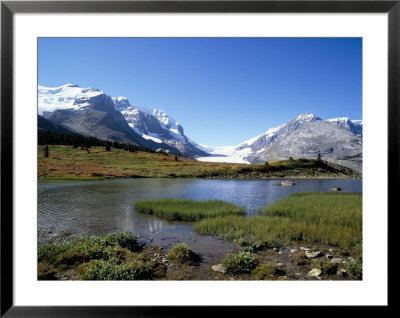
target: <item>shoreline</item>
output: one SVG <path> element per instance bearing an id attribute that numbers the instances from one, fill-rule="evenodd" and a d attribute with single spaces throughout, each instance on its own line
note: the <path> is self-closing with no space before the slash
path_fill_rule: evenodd
<path id="1" fill-rule="evenodd" d="M 248 273 L 227 273 L 221 261 L 216 264 L 206 263 L 202 260 L 202 254 L 196 254 L 201 261 L 197 264 L 186 264 L 169 258 L 170 251 L 162 246 L 147 244 L 142 244 L 142 254 L 149 258 L 147 263 L 152 266 L 159 266 L 163 269 L 159 275 L 149 280 L 165 280 L 169 281 L 184 280 L 199 280 L 203 281 L 216 280 L 230 281 L 235 280 L 275 280 L 287 281 L 310 280 L 359 280 L 360 278 L 352 277 L 346 268 L 353 265 L 360 264 L 360 259 L 354 249 L 348 250 L 326 245 L 317 244 L 297 243 L 292 242 L 291 244 L 261 247 L 251 253 L 258 261 L 258 268 Z M 70 231 L 61 231 L 57 232 L 41 230 L 38 234 L 38 247 L 44 244 L 61 245 L 78 238 L 82 238 L 90 236 L 76 236 Z M 81 264 L 67 269 L 46 277 L 49 274 L 38 273 L 40 280 L 82 280 L 79 276 Z M 238 243 L 234 242 L 237 247 L 238 254 L 246 249 Z M 322 268 L 321 272 L 315 271 L 318 267 Z"/>
<path id="2" fill-rule="evenodd" d="M 301 158 L 297 159 L 275 161 L 262 164 L 239 164 L 203 162 L 192 159 L 165 154 L 141 152 L 131 152 L 114 148 L 108 151 L 100 147 L 93 147 L 89 149 L 75 149 L 69 146 L 51 145 L 47 157 L 43 153 L 44 146 L 38 146 L 38 178 L 59 179 L 91 179 L 89 180 L 124 178 L 198 178 L 221 179 L 329 179 L 362 178 L 362 173 L 340 165 L 322 160 Z"/>
<path id="3" fill-rule="evenodd" d="M 300 176 L 270 177 L 217 177 L 209 177 L 187 176 L 119 176 L 111 175 L 96 177 L 85 176 L 79 177 L 80 176 L 73 177 L 65 175 L 66 176 L 59 176 L 55 177 L 51 176 L 48 177 L 44 176 L 39 176 L 36 181 L 101 181 L 121 179 L 153 179 L 157 178 L 168 179 L 195 179 L 218 180 L 280 180 L 284 179 L 307 180 L 330 180 L 353 179 L 363 179 L 362 177 L 346 176 L 334 177 L 336 176 L 312 176 L 308 177 Z"/>

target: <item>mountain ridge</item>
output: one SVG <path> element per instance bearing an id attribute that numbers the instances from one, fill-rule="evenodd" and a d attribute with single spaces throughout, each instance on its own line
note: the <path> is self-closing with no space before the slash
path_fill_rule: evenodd
<path id="1" fill-rule="evenodd" d="M 360 171 L 362 167 L 362 120 L 351 120 L 346 117 L 338 117 L 325 120 L 312 113 L 303 113 L 283 124 L 269 129 L 263 133 L 234 146 L 214 147 L 200 144 L 192 140 L 185 135 L 183 127 L 163 110 L 158 107 L 152 110 L 132 105 L 125 96 L 112 97 L 95 88 L 82 88 L 74 84 L 68 84 L 57 87 L 38 86 L 39 99 L 38 113 L 55 124 L 75 132 L 104 139 L 126 142 L 155 149 L 163 149 L 202 161 L 244 163 L 262 163 L 266 161 L 283 160 L 290 158 L 316 158 L 319 154 L 326 160 L 346 165 Z"/>

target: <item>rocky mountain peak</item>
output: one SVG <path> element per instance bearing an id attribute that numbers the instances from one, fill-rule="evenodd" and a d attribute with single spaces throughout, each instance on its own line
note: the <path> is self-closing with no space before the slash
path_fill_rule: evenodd
<path id="1" fill-rule="evenodd" d="M 313 122 L 318 120 L 322 120 L 321 118 L 316 115 L 312 113 L 305 113 L 301 114 L 294 119 L 292 120 L 294 121 L 298 121 L 305 122 L 303 121 Z"/>
<path id="2" fill-rule="evenodd" d="M 125 110 L 130 107 L 131 107 L 131 105 L 129 101 L 126 97 L 122 96 L 118 96 L 120 97 L 112 97 L 112 100 L 114 104 L 115 109 L 120 112 Z"/>

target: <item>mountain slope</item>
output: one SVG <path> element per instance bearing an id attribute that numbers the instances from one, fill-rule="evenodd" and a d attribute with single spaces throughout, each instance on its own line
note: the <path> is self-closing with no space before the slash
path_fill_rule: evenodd
<path id="1" fill-rule="evenodd" d="M 322 155 L 322 159 L 341 164 L 357 170 L 361 172 L 362 166 L 362 121 L 352 121 L 347 118 L 339 118 L 323 120 L 314 114 L 306 113 L 308 114 L 302 114 L 285 124 L 271 129 L 260 135 L 233 147 L 217 147 L 213 148 L 208 152 L 213 156 L 209 158 L 197 158 L 202 161 L 237 162 L 260 163 L 267 161 L 284 160 L 291 157 L 296 158 L 317 158 L 318 154 Z"/>
<path id="2" fill-rule="evenodd" d="M 112 98 L 99 90 L 91 88 L 82 88 L 73 84 L 68 84 L 53 88 L 38 86 L 38 105 L 39 115 L 56 125 L 60 125 L 79 134 L 96 137 L 104 140 L 117 141 L 151 148 L 155 150 L 161 148 L 168 151 L 188 157 L 207 156 L 208 154 L 192 145 L 188 140 L 181 125 L 167 116 L 165 112 L 158 110 L 150 111 L 133 107 L 125 97 Z"/>
<path id="3" fill-rule="evenodd" d="M 39 86 L 38 109 L 40 115 L 54 123 L 63 126 L 80 134 L 88 136 L 93 136 L 105 140 L 117 141 L 157 149 L 161 147 L 174 153 L 179 153 L 179 150 L 164 143 L 161 145 L 153 140 L 145 139 L 129 126 L 123 115 L 116 109 L 112 98 L 103 92 L 96 89 L 88 88 L 81 88 L 76 85 L 71 84 L 67 84 L 59 87 L 50 88 Z"/>
<path id="4" fill-rule="evenodd" d="M 76 132 L 70 129 L 63 125 L 57 124 L 47 119 L 42 116 L 38 115 L 38 130 L 46 131 L 51 130 L 49 131 L 56 132 L 62 134 L 68 134 L 72 135 L 77 134 Z"/>
<path id="5" fill-rule="evenodd" d="M 204 156 L 208 156 L 207 152 L 200 149 L 190 142 L 188 138 L 184 133 L 184 129 L 179 123 L 169 116 L 162 109 L 155 109 L 152 111 L 143 108 L 139 108 L 131 105 L 126 97 L 113 98 L 115 109 L 122 114 L 131 128 L 142 137 L 147 140 L 151 140 L 160 144 L 166 144 L 173 148 L 178 149 L 180 153 L 187 157 Z"/>

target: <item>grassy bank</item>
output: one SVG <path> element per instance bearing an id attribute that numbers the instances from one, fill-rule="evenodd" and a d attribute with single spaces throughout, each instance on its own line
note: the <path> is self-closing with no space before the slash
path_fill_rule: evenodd
<path id="1" fill-rule="evenodd" d="M 38 178 L 63 178 L 68 180 L 83 178 L 155 177 L 210 178 L 360 178 L 361 174 L 351 169 L 338 165 L 322 161 L 302 159 L 271 162 L 267 165 L 261 164 L 236 164 L 201 162 L 196 160 L 164 154 L 144 152 L 130 152 L 123 149 L 112 148 L 109 152 L 103 147 L 93 147 L 88 149 L 74 148 L 70 146 L 50 145 L 48 157 L 44 156 L 44 146 L 38 146 Z"/>
<path id="2" fill-rule="evenodd" d="M 136 211 L 150 215 L 158 216 L 168 220 L 193 221 L 198 221 L 205 218 L 230 215 L 242 215 L 245 210 L 231 203 L 218 200 L 197 201 L 181 199 L 162 199 L 160 200 L 143 200 L 135 202 L 135 207 Z"/>
<path id="3" fill-rule="evenodd" d="M 62 244 L 52 244 L 50 243 L 40 244 L 38 250 L 38 278 L 47 280 L 58 279 L 64 274 L 72 271 L 72 278 L 86 280 L 129 280 L 134 279 L 143 280 L 156 278 L 159 273 L 160 269 L 158 264 L 151 262 L 149 257 L 144 253 L 142 253 L 142 246 L 137 243 L 137 238 L 129 233 L 111 233 L 104 237 L 96 236 L 92 236 L 84 238 L 77 238 Z"/>
<path id="4" fill-rule="evenodd" d="M 320 243 L 343 248 L 348 248 L 361 243 L 362 239 L 362 195 L 358 193 L 295 193 L 263 209 L 260 216 L 252 217 L 227 216 L 201 220 L 194 225 L 196 231 L 202 234 L 215 235 L 225 239 L 242 239 L 266 242 L 270 244 L 286 244 L 294 242 Z"/>

